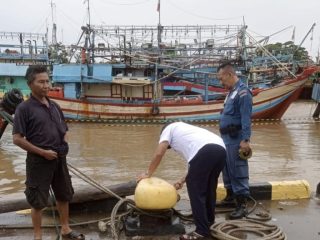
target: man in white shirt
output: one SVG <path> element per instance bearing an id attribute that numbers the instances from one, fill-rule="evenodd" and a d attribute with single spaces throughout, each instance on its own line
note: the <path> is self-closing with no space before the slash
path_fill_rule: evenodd
<path id="1" fill-rule="evenodd" d="M 160 135 L 159 144 L 155 151 L 147 172 L 139 176 L 138 180 L 152 176 L 162 159 L 167 149 L 171 148 L 181 155 L 188 163 L 189 167 L 187 175 L 175 184 L 176 189 L 181 189 L 185 181 L 186 182 L 195 224 L 196 228 L 195 232 L 182 235 L 179 239 L 196 239 L 205 238 L 210 236 L 210 226 L 214 223 L 215 215 L 216 190 L 219 176 L 225 164 L 226 158 L 226 153 L 225 146 L 222 139 L 217 135 L 205 129 L 181 122 L 176 122 L 164 126 Z"/>

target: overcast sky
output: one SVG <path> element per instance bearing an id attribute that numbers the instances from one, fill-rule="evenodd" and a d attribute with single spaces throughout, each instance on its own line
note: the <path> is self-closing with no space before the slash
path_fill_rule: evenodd
<path id="1" fill-rule="evenodd" d="M 313 23 L 317 23 L 313 35 L 313 42 L 310 34 L 303 45 L 315 57 L 318 51 L 320 43 L 320 0 L 207 0 L 161 0 L 161 25 L 190 25 L 239 24 L 243 24 L 243 17 L 251 33 L 257 33 L 266 36 L 291 25 L 296 27 L 295 36 L 295 43 L 299 44 L 310 29 Z M 119 25 L 154 25 L 158 23 L 157 0 L 90 0 L 91 14 L 91 24 Z M 52 20 L 50 0 L 0 0 L 1 4 L 0 25 L 0 31 L 27 32 L 35 32 L 44 33 L 47 25 L 51 28 Z M 62 41 L 67 44 L 76 43 L 81 33 L 80 27 L 88 21 L 88 17 L 85 0 L 52 0 L 55 6 L 54 19 L 58 27 L 58 41 Z M 293 28 L 271 38 L 271 42 L 291 40 Z"/>

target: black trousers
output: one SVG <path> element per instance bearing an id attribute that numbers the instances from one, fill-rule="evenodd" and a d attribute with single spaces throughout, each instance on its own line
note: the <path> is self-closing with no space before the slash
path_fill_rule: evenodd
<path id="1" fill-rule="evenodd" d="M 207 144 L 198 151 L 194 158 L 190 161 L 188 173 L 186 179 L 187 187 L 191 205 L 194 220 L 196 227 L 196 232 L 204 236 L 210 236 L 210 226 L 215 222 L 215 218 L 216 191 L 218 182 L 218 178 L 225 165 L 226 159 L 226 152 L 224 148 L 216 144 Z"/>

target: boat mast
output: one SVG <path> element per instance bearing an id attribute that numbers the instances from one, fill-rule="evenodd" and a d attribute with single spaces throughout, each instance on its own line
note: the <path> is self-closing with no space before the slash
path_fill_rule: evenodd
<path id="1" fill-rule="evenodd" d="M 90 4 L 90 0 L 85 0 L 84 3 L 88 2 L 87 3 L 88 22 L 87 25 L 82 27 L 82 31 L 83 31 L 78 43 L 79 43 L 82 36 L 85 35 L 85 40 L 84 47 L 80 51 L 84 51 L 85 59 L 81 59 L 80 62 L 80 98 L 82 98 L 84 93 L 83 86 L 83 69 L 82 64 L 85 64 L 87 68 L 87 72 L 86 77 L 88 77 L 90 72 L 89 70 L 90 66 L 89 65 L 91 62 L 94 63 L 94 34 L 92 34 L 92 43 L 91 45 L 90 36 L 92 32 L 91 27 Z M 82 58 L 82 54 L 81 52 L 81 56 Z"/>
<path id="2" fill-rule="evenodd" d="M 51 55 L 55 56 L 54 62 L 58 62 L 58 52 L 57 35 L 57 26 L 55 22 L 55 16 L 54 18 L 55 12 L 54 13 L 55 3 L 51 0 L 50 4 L 51 6 L 51 12 L 52 28 L 52 38 L 51 43 L 53 47 L 53 52 L 55 53 Z"/>
<path id="3" fill-rule="evenodd" d="M 161 4 L 160 6 L 161 2 L 162 1 L 158 0 L 157 10 L 158 12 L 158 19 L 157 36 L 157 41 L 158 57 L 155 63 L 155 72 L 154 89 L 154 99 L 157 99 L 158 97 L 158 64 L 162 63 L 161 62 L 161 47 L 160 49 L 161 41 Z"/>
<path id="4" fill-rule="evenodd" d="M 295 54 L 300 48 L 310 33 L 312 33 L 314 28 L 316 25 L 316 23 L 313 23 L 313 24 L 303 39 L 296 49 L 294 50 L 292 55 L 293 61 L 293 67 L 292 65 L 293 71 L 291 72 L 295 72 L 296 65 L 294 61 L 294 56 Z"/>
<path id="5" fill-rule="evenodd" d="M 157 8 L 158 14 L 158 23 L 160 26 L 161 22 L 161 20 L 160 22 L 161 18 L 161 13 L 160 15 L 161 10 L 160 6 L 161 0 L 158 0 L 158 4 Z"/>
<path id="6" fill-rule="evenodd" d="M 87 46 L 88 54 L 90 60 L 91 58 L 92 63 L 96 62 L 95 61 L 94 47 L 95 39 L 95 34 L 93 30 L 92 32 L 91 25 L 91 21 L 90 4 L 90 0 L 86 0 L 87 4 L 88 22 L 87 26 L 88 28 L 88 38 L 89 46 Z M 90 38 L 90 34 L 91 36 L 91 41 Z"/>
<path id="7" fill-rule="evenodd" d="M 319 43 L 317 55 L 316 60 L 316 64 L 320 64 L 320 36 L 319 39 Z"/>
<path id="8" fill-rule="evenodd" d="M 51 1 L 51 6 L 52 22 L 53 27 L 52 30 L 52 44 L 56 49 L 57 44 L 57 40 L 56 33 L 57 30 L 55 21 L 54 16 L 54 9 L 55 5 L 52 0 Z"/>
<path id="9" fill-rule="evenodd" d="M 90 47 L 92 62 L 93 64 L 95 61 L 95 54 L 94 50 L 95 46 L 95 33 L 96 32 L 92 31 L 91 26 L 91 21 L 90 4 L 90 0 L 87 0 L 88 5 L 87 3 L 88 19 L 88 24 L 89 34 L 91 34 L 92 32 L 91 38 L 91 42 Z"/>
<path id="10" fill-rule="evenodd" d="M 90 29 L 91 22 L 90 9 L 90 0 L 86 0 L 87 2 L 87 7 L 88 17 L 88 21 L 89 31 Z"/>
<path id="11" fill-rule="evenodd" d="M 299 49 L 302 45 L 308 36 L 313 30 L 316 24 L 317 23 L 313 23 L 313 24 L 306 35 L 305 36 L 301 42 L 295 50 L 294 53 L 299 50 Z"/>

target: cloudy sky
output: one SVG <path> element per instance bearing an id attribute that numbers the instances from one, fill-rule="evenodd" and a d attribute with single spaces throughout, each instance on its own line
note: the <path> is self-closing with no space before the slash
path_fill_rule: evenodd
<path id="1" fill-rule="evenodd" d="M 313 37 L 309 35 L 303 45 L 315 58 L 320 45 L 320 0 L 207 0 L 161 0 L 161 25 L 188 25 L 242 24 L 244 19 L 251 33 L 266 36 L 290 26 L 295 26 L 295 43 L 299 44 L 310 29 L 313 23 L 317 24 L 313 33 Z M 91 14 L 91 23 L 95 24 L 118 25 L 154 25 L 158 23 L 157 0 L 90 0 Z M 0 31 L 27 32 L 45 32 L 47 24 L 51 28 L 52 20 L 51 0 L 1 0 Z M 85 0 L 52 0 L 54 4 L 54 20 L 58 26 L 58 41 L 62 41 L 67 44 L 76 43 L 81 33 L 80 27 L 88 22 L 87 5 Z M 271 38 L 271 42 L 292 40 L 293 27 Z"/>

